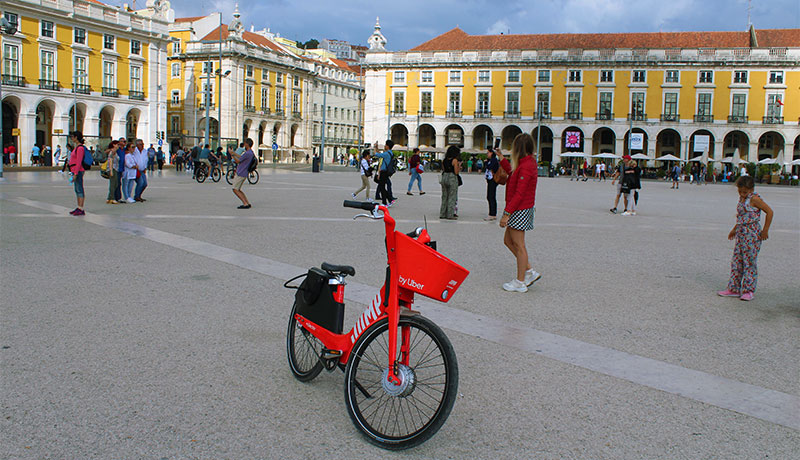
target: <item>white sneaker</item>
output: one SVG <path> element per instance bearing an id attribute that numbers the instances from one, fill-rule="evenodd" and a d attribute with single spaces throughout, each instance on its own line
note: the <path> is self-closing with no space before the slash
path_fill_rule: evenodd
<path id="1" fill-rule="evenodd" d="M 528 289 L 525 283 L 515 278 L 511 281 L 503 284 L 503 289 L 507 291 L 514 292 L 527 292 Z"/>
<path id="2" fill-rule="evenodd" d="M 356 199 L 356 196 L 353 192 L 351 195 L 353 199 Z"/>
<path id="3" fill-rule="evenodd" d="M 125 201 L 128 203 L 135 203 L 135 200 L 133 198 L 129 198 Z"/>
<path id="4" fill-rule="evenodd" d="M 530 286 L 541 278 L 541 274 L 540 274 L 532 269 L 527 271 L 526 270 L 525 276 L 524 283 L 526 286 Z"/>
<path id="5" fill-rule="evenodd" d="M 637 215 L 636 212 L 637 211 L 632 211 L 631 210 L 630 215 L 635 216 Z"/>
<path id="6" fill-rule="evenodd" d="M 626 211 L 621 214 L 623 216 L 628 216 L 632 215 L 631 212 L 627 211 Z"/>

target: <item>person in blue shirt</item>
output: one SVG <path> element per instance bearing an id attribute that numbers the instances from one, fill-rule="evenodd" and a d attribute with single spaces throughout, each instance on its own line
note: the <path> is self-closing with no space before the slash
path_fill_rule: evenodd
<path id="1" fill-rule="evenodd" d="M 31 164 L 35 166 L 39 163 L 40 149 L 38 145 L 34 144 L 31 154 Z"/>
<path id="2" fill-rule="evenodd" d="M 117 145 L 117 155 L 119 159 L 119 163 L 118 172 L 120 178 L 125 177 L 124 176 L 125 166 L 125 159 L 127 140 L 125 137 L 121 137 Z M 116 189 L 114 195 L 114 199 L 120 203 L 124 203 L 122 192 L 122 180 L 120 179 L 119 184 Z"/>
<path id="3" fill-rule="evenodd" d="M 381 200 L 382 204 L 391 207 L 396 200 L 392 192 L 392 186 L 389 174 L 387 174 L 387 168 L 393 157 L 393 153 L 391 149 L 394 145 L 393 141 L 387 140 L 384 146 L 384 151 L 376 153 L 374 156 L 380 160 L 378 171 L 376 196 L 375 200 Z"/>

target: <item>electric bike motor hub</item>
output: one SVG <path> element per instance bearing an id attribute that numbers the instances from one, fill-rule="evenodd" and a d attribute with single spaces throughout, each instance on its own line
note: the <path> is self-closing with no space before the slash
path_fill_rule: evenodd
<path id="1" fill-rule="evenodd" d="M 389 378 L 389 367 L 385 368 L 382 373 L 382 387 L 386 394 L 393 397 L 406 397 L 413 393 L 416 385 L 416 376 L 414 370 L 407 366 L 399 363 L 398 368 L 398 377 L 400 380 L 400 385 L 395 385 Z"/>

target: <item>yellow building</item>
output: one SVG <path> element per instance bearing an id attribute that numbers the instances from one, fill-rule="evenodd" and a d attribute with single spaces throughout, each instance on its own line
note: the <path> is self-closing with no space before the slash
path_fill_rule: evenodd
<path id="1" fill-rule="evenodd" d="M 672 33 L 514 35 L 476 36 L 456 28 L 408 51 L 387 52 L 378 44 L 367 54 L 365 130 L 368 142 L 389 137 L 398 144 L 442 148 L 453 143 L 474 151 L 483 150 L 492 139 L 499 136 L 506 150 L 517 133 L 528 132 L 536 139 L 541 124 L 541 161 L 557 163 L 566 152 L 581 152 L 587 157 L 601 153 L 628 154 L 631 127 L 634 132 L 632 153 L 643 153 L 654 158 L 671 153 L 685 161 L 706 154 L 712 160 L 728 162 L 736 152 L 743 160 L 753 162 L 766 157 L 775 157 L 783 149 L 787 161 L 800 155 L 800 29 Z"/>
<path id="2" fill-rule="evenodd" d="M 168 114 L 169 124 L 167 136 L 173 149 L 204 144 L 208 125 L 208 141 L 213 147 L 238 143 L 248 137 L 253 139 L 257 152 L 263 160 L 283 162 L 298 161 L 317 152 L 321 142 L 323 103 L 325 99 L 326 158 L 332 158 L 356 143 L 360 118 L 355 115 L 361 93 L 360 82 L 356 80 L 356 71 L 344 63 L 317 53 L 299 49 L 295 43 L 267 30 L 245 31 L 237 8 L 230 23 L 224 24 L 219 13 L 203 16 L 176 19 L 170 30 L 173 43 L 169 52 Z M 323 89 L 329 92 L 324 98 Z"/>
<path id="3" fill-rule="evenodd" d="M 174 14 L 165 0 L 149 0 L 147 8 L 137 11 L 106 5 L 94 0 L 4 0 L 1 7 L 4 18 L 12 24 L 13 32 L 2 34 L 2 86 L 3 146 L 13 143 L 18 151 L 17 164 L 29 164 L 33 145 L 65 148 L 67 132 L 76 129 L 84 133 L 88 146 L 104 148 L 112 137 L 142 138 L 147 143 L 157 143 L 157 132 L 165 130 L 165 94 L 161 87 L 166 81 L 166 46 L 169 41 L 168 26 Z"/>

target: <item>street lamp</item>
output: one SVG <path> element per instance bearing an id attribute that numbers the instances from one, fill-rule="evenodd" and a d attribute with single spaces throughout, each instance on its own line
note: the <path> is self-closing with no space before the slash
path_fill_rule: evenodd
<path id="1" fill-rule="evenodd" d="M 73 127 L 72 131 L 77 131 L 77 83 L 78 79 L 86 78 L 87 73 L 83 72 L 77 72 L 74 74 L 73 81 L 73 124 L 72 122 Z"/>
<path id="2" fill-rule="evenodd" d="M 0 35 L 14 35 L 17 31 L 16 27 L 9 22 L 5 17 L 0 17 Z M 2 144 L 0 148 L 5 148 L 5 143 L 2 134 L 3 130 L 2 125 L 2 83 L 0 80 L 0 144 Z M 4 159 L 0 152 L 0 179 L 3 179 Z M 21 152 L 19 154 L 21 157 Z"/>

